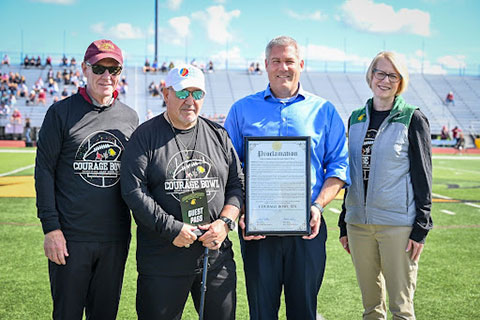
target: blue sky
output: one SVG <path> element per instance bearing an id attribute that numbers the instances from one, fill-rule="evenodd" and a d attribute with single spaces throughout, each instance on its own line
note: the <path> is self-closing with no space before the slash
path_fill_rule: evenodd
<path id="1" fill-rule="evenodd" d="M 351 68 L 364 68 L 378 52 L 385 49 L 395 51 L 404 56 L 412 72 L 419 72 L 423 64 L 424 71 L 432 73 L 443 73 L 449 69 L 465 68 L 468 73 L 480 74 L 480 0 L 408 0 L 398 1 L 376 0 L 295 0 L 159 0 L 159 60 L 190 61 L 193 57 L 200 63 L 212 59 L 220 69 L 223 65 L 228 52 L 229 67 L 243 67 L 251 61 L 263 61 L 264 47 L 271 38 L 284 34 L 294 37 L 302 47 L 303 56 L 310 61 L 309 68 L 342 67 L 345 60 Z M 122 48 L 129 64 L 142 63 L 146 56 L 153 59 L 154 0 L 2 0 L 0 5 L 2 16 L 0 27 L 2 34 L 0 53 L 7 52 L 17 58 L 22 50 L 26 54 L 60 54 L 66 52 L 80 58 L 91 41 L 101 38 L 110 38 Z"/>

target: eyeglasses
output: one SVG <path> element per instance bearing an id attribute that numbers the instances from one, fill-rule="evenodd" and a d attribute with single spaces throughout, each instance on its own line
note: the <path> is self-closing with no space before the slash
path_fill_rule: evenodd
<path id="1" fill-rule="evenodd" d="M 93 65 L 87 62 L 86 61 L 86 65 L 91 67 L 94 74 L 101 75 L 107 70 L 109 71 L 110 75 L 115 76 L 119 75 L 122 71 L 122 66 L 104 66 L 95 64 Z"/>
<path id="2" fill-rule="evenodd" d="M 194 100 L 199 100 L 203 98 L 205 94 L 204 91 L 201 90 L 189 91 L 185 89 L 183 90 L 177 91 L 172 88 L 168 88 L 174 91 L 177 98 L 182 99 L 187 99 L 189 96 L 191 94 Z"/>
<path id="3" fill-rule="evenodd" d="M 376 79 L 381 80 L 388 76 L 389 80 L 391 83 L 395 83 L 399 82 L 402 78 L 402 76 L 396 73 L 387 73 L 383 71 L 377 69 L 373 69 L 373 74 Z"/>

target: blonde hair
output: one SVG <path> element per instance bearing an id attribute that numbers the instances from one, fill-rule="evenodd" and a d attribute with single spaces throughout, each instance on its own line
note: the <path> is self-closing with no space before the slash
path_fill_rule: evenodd
<path id="1" fill-rule="evenodd" d="M 383 51 L 378 53 L 372 61 L 367 71 L 366 76 L 366 80 L 369 87 L 371 88 L 371 83 L 373 75 L 373 69 L 376 68 L 377 63 L 380 58 L 387 59 L 393 66 L 396 71 L 400 74 L 401 78 L 397 91 L 395 95 L 397 96 L 406 91 L 409 81 L 409 75 L 408 70 L 405 64 L 399 57 L 396 53 L 388 51 Z"/>

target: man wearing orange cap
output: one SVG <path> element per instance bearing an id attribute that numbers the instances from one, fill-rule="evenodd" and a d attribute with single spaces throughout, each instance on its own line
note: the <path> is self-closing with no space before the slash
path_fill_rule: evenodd
<path id="1" fill-rule="evenodd" d="M 82 65 L 82 70 L 87 80 L 87 85 L 71 96 L 52 105 L 47 112 L 39 136 L 35 172 L 38 214 L 45 235 L 44 248 L 48 260 L 54 319 L 82 319 L 84 311 L 87 319 L 115 319 L 117 312 L 130 238 L 130 212 L 121 197 L 119 180 L 120 176 L 120 161 L 127 141 L 138 124 L 138 117 L 136 112 L 118 100 L 117 87 L 122 69 L 123 59 L 121 50 L 111 40 L 96 40 L 87 48 Z"/>

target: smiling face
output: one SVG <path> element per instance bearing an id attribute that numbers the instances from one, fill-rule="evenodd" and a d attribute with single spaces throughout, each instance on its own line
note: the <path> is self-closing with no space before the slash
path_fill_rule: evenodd
<path id="1" fill-rule="evenodd" d="M 303 71 L 304 61 L 299 59 L 297 50 L 294 46 L 288 45 L 290 46 L 275 46 L 271 48 L 270 55 L 265 59 L 266 71 L 267 71 L 270 84 L 270 88 L 276 98 L 286 98 L 294 96 L 297 91 L 301 72 Z"/>
<path id="2" fill-rule="evenodd" d="M 170 120 L 175 128 L 180 129 L 188 129 L 192 127 L 196 124 L 198 116 L 203 105 L 204 99 L 195 100 L 191 94 L 185 99 L 178 98 L 175 94 L 175 90 L 171 87 L 167 88 L 164 88 L 163 91 L 164 98 L 167 106 L 167 113 Z M 184 89 L 192 92 L 201 89 L 193 87 L 189 87 Z"/>
<path id="3" fill-rule="evenodd" d="M 102 104 L 108 103 L 112 97 L 113 93 L 117 87 L 120 78 L 120 74 L 115 76 L 110 74 L 108 70 L 107 70 L 101 75 L 94 74 L 91 67 L 87 66 L 84 61 L 82 64 L 82 69 L 83 73 L 87 79 L 87 90 L 88 94 L 92 97 L 98 102 Z M 110 58 L 106 58 L 94 63 L 97 65 L 107 66 L 108 67 L 121 65 L 114 59 Z"/>
<path id="4" fill-rule="evenodd" d="M 401 81 L 395 83 L 391 82 L 389 77 L 387 76 L 382 80 L 377 79 L 374 75 L 372 75 L 370 85 L 372 91 L 375 99 L 379 101 L 389 102 L 393 102 L 398 91 Z M 395 73 L 399 75 L 399 72 L 395 69 L 393 65 L 388 59 L 382 57 L 377 60 L 375 69 L 383 72 L 388 74 Z"/>

